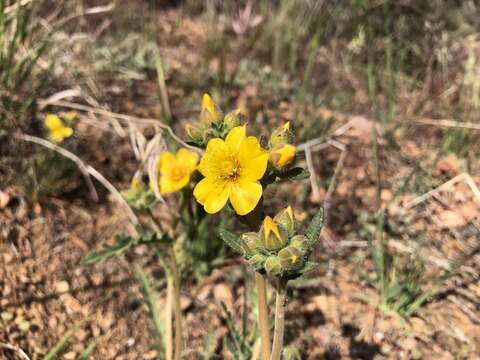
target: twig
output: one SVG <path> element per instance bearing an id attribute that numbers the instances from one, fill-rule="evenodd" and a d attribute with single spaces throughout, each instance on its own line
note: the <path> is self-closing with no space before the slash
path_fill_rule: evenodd
<path id="1" fill-rule="evenodd" d="M 417 119 L 416 118 L 415 123 L 425 125 L 430 125 L 451 128 L 461 128 L 475 130 L 479 130 L 480 132 L 480 124 L 469 122 L 459 122 L 447 119 L 440 119 L 434 120 L 436 119 L 420 118 L 422 119 Z"/>
<path id="2" fill-rule="evenodd" d="M 270 360 L 280 360 L 282 352 L 283 346 L 284 331 L 285 325 L 285 313 L 286 293 L 287 281 L 282 279 L 278 279 L 277 291 L 276 295 L 275 318 L 275 325 L 274 330 L 273 345 Z"/>
<path id="3" fill-rule="evenodd" d="M 0 348 L 2 348 L 10 350 L 16 352 L 20 354 L 20 356 L 26 360 L 30 360 L 30 359 L 26 353 L 20 348 L 16 346 L 0 342 Z"/>
<path id="4" fill-rule="evenodd" d="M 79 157 L 72 153 L 57 145 L 43 139 L 34 136 L 18 133 L 13 136 L 20 140 L 37 144 L 55 151 L 76 163 L 79 168 L 83 173 L 89 187 L 95 189 L 91 180 L 90 175 L 107 188 L 110 192 L 123 207 L 133 224 L 138 224 L 138 220 L 133 211 L 126 202 L 118 190 L 101 174 L 94 168 L 89 165 L 86 165 Z M 95 195 L 98 200 L 98 196 L 95 190 Z"/>
<path id="5" fill-rule="evenodd" d="M 255 271 L 255 277 L 256 287 L 258 299 L 258 317 L 261 339 L 262 360 L 270 360 L 270 340 L 268 320 L 268 312 L 266 294 L 266 283 L 265 279 L 263 275 Z"/>
<path id="6" fill-rule="evenodd" d="M 319 202 L 320 200 L 320 192 L 317 180 L 317 176 L 316 171 L 313 164 L 312 156 L 311 147 L 307 147 L 305 150 L 306 163 L 310 174 L 310 180 L 312 191 L 312 196 L 314 201 Z"/>
<path id="7" fill-rule="evenodd" d="M 43 139 L 25 134 L 18 133 L 13 136 L 18 139 L 29 142 L 35 143 L 43 146 L 55 151 L 74 162 L 82 173 L 84 177 L 90 192 L 92 198 L 96 203 L 99 198 L 96 190 L 91 179 L 87 166 L 76 155 L 65 149 L 55 144 Z"/>
<path id="8" fill-rule="evenodd" d="M 49 101 L 47 100 L 38 100 L 39 105 L 43 107 L 50 105 L 64 107 L 81 111 L 90 112 L 90 113 L 114 118 L 128 123 L 132 122 L 141 125 L 157 127 L 166 130 L 173 139 L 183 146 L 201 154 L 204 151 L 194 146 L 192 146 L 186 143 L 174 133 L 171 127 L 162 123 L 158 119 L 146 118 L 142 118 L 134 116 L 112 112 L 105 109 L 92 107 L 67 101 Z"/>
<path id="9" fill-rule="evenodd" d="M 334 191 L 336 187 L 337 178 L 338 178 L 343 167 L 344 160 L 347 152 L 345 148 L 341 151 L 341 154 L 336 166 L 326 194 L 324 202 L 325 218 L 326 219 L 325 223 L 328 224 L 329 216 L 329 212 L 331 204 L 330 201 Z"/>
<path id="10" fill-rule="evenodd" d="M 473 179 L 466 173 L 462 173 L 444 183 L 436 188 L 431 190 L 424 194 L 406 203 L 403 207 L 404 210 L 409 210 L 409 209 L 418 205 L 426 200 L 458 182 L 465 180 L 469 186 L 479 202 L 480 202 L 480 192 L 473 181 Z M 471 180 L 466 180 L 468 177 Z"/>

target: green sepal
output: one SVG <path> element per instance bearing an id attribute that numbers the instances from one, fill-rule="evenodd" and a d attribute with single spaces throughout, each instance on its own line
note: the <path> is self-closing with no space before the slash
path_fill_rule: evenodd
<path id="1" fill-rule="evenodd" d="M 245 255 L 245 251 L 242 246 L 242 240 L 237 236 L 225 229 L 219 229 L 219 235 L 226 244 L 236 252 L 242 255 L 243 256 Z"/>
<path id="2" fill-rule="evenodd" d="M 304 275 L 308 273 L 312 272 L 318 269 L 320 265 L 320 263 L 309 261 L 308 260 L 305 264 L 298 272 L 300 275 Z"/>

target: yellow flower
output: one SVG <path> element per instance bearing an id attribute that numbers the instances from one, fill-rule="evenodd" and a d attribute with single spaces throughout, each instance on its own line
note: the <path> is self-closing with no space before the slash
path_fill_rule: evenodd
<path id="1" fill-rule="evenodd" d="M 192 173 L 196 170 L 198 161 L 198 153 L 184 149 L 180 149 L 175 155 L 167 151 L 162 154 L 159 159 L 158 164 L 161 175 L 160 180 L 160 191 L 162 195 L 180 190 L 188 184 Z"/>
<path id="2" fill-rule="evenodd" d="M 60 142 L 69 137 L 73 134 L 73 129 L 64 125 L 60 118 L 56 115 L 52 114 L 47 114 L 45 118 L 44 124 L 48 130 L 50 138 L 55 142 Z"/>
<path id="3" fill-rule="evenodd" d="M 203 96 L 202 101 L 201 112 L 200 117 L 200 121 L 206 123 L 210 123 L 218 121 L 220 118 L 220 111 L 219 111 L 217 106 L 209 95 L 205 93 Z"/>
<path id="4" fill-rule="evenodd" d="M 260 145 L 257 139 L 252 136 L 246 137 L 246 126 L 239 126 L 232 129 L 228 134 L 225 141 L 219 138 L 211 139 L 208 143 L 205 153 L 200 162 L 199 170 L 205 178 L 198 183 L 194 190 L 194 195 L 199 203 L 203 205 L 206 212 L 212 214 L 221 210 L 229 199 L 237 215 L 244 215 L 252 211 L 262 196 L 262 187 L 259 181 L 265 173 L 268 161 L 268 153 Z"/>
<path id="5" fill-rule="evenodd" d="M 269 158 L 271 163 L 277 170 L 281 170 L 285 169 L 294 162 L 296 154 L 296 147 L 292 145 L 288 144 L 281 144 L 276 146 L 270 151 Z"/>

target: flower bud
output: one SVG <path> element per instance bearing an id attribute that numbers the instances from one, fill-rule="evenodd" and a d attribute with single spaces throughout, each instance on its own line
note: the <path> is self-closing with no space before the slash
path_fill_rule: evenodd
<path id="1" fill-rule="evenodd" d="M 282 271 L 282 268 L 279 257 L 273 255 L 268 257 L 265 261 L 264 266 L 266 271 L 268 275 L 276 276 L 281 275 Z"/>
<path id="2" fill-rule="evenodd" d="M 250 265 L 257 271 L 261 271 L 264 267 L 264 264 L 266 260 L 266 258 L 265 256 L 260 254 L 255 254 L 257 255 L 253 255 L 249 260 Z"/>
<path id="3" fill-rule="evenodd" d="M 297 235 L 293 237 L 290 242 L 290 247 L 294 247 L 298 249 L 302 252 L 304 253 L 308 251 L 309 250 L 309 246 L 308 239 L 303 235 Z"/>
<path id="4" fill-rule="evenodd" d="M 287 170 L 293 163 L 295 159 L 296 155 L 296 147 L 292 145 L 288 144 L 280 144 L 275 146 L 270 151 L 269 156 L 269 160 L 273 167 L 278 170 Z"/>
<path id="5" fill-rule="evenodd" d="M 287 235 L 283 229 L 279 228 L 270 216 L 266 216 L 265 218 L 260 232 L 261 232 L 262 241 L 265 248 L 272 251 L 277 250 L 281 248 L 286 245 L 287 239 Z"/>
<path id="6" fill-rule="evenodd" d="M 295 231 L 295 220 L 293 212 L 293 211 L 290 205 L 288 207 L 279 212 L 274 218 L 273 221 L 280 226 L 286 231 L 288 237 L 290 237 L 294 235 Z"/>
<path id="7" fill-rule="evenodd" d="M 239 114 L 240 116 L 240 109 L 237 109 L 227 114 L 224 118 L 223 122 L 225 127 L 227 131 L 229 131 L 235 127 L 241 125 L 240 119 Z"/>
<path id="8" fill-rule="evenodd" d="M 188 123 L 184 126 L 185 132 L 186 130 L 187 135 L 190 139 L 191 140 L 195 142 L 202 142 L 204 139 L 204 133 L 207 128 L 206 124 L 200 123 Z"/>
<path id="9" fill-rule="evenodd" d="M 258 253 L 258 251 L 261 246 L 261 241 L 257 233 L 253 232 L 248 232 L 243 234 L 242 235 L 241 237 L 243 245 L 243 248 L 248 256 L 252 256 Z"/>
<path id="10" fill-rule="evenodd" d="M 213 100 L 208 94 L 204 94 L 202 99 L 202 103 L 200 117 L 200 122 L 209 124 L 212 123 L 216 122 L 221 119 L 220 112 L 220 111 L 218 107 Z"/>
<path id="11" fill-rule="evenodd" d="M 279 251 L 278 256 L 282 269 L 286 271 L 294 271 L 300 269 L 304 264 L 304 253 L 298 248 L 293 246 L 289 246 Z"/>
<path id="12" fill-rule="evenodd" d="M 286 122 L 285 124 L 281 126 L 274 130 L 270 138 L 269 143 L 270 147 L 272 148 L 280 144 L 292 144 L 294 141 L 294 135 L 290 128 L 290 122 Z"/>

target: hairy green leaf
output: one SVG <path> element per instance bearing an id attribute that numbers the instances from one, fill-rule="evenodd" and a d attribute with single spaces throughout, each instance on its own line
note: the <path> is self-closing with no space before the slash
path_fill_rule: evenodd
<path id="1" fill-rule="evenodd" d="M 320 234 L 322 228 L 324 224 L 324 211 L 321 207 L 310 223 L 305 234 L 310 243 L 310 246 L 312 246 L 318 241 Z"/>
<path id="2" fill-rule="evenodd" d="M 309 177 L 310 175 L 309 171 L 306 169 L 299 167 L 295 167 L 291 169 L 290 169 L 285 172 L 278 174 L 279 177 L 283 179 L 292 180 L 303 180 Z"/>
<path id="3" fill-rule="evenodd" d="M 242 255 L 244 255 L 245 252 L 242 246 L 242 242 L 240 238 L 232 233 L 224 229 L 220 229 L 219 232 L 220 237 L 222 238 L 225 243 L 235 251 Z"/>

